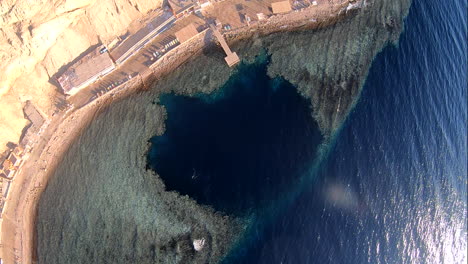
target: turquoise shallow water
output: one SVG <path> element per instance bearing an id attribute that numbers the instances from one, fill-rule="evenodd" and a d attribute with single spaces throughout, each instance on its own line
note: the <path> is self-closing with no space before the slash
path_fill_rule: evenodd
<path id="1" fill-rule="evenodd" d="M 225 253 L 225 263 L 466 263 L 467 104 L 466 77 L 466 2 L 414 1 L 398 46 L 387 46 L 374 61 L 357 104 L 346 120 L 325 145 L 320 145 L 323 139 L 312 116 L 310 101 L 300 97 L 294 85 L 284 79 L 267 76 L 279 63 L 275 45 L 289 45 L 306 54 L 308 39 L 315 43 L 328 32 L 290 34 L 286 40 L 277 35 L 261 40 L 273 55 L 258 59 L 255 64 L 243 64 L 230 75 L 222 63 L 222 56 L 216 51 L 191 62 L 175 73 L 174 81 L 162 80 L 152 91 L 134 96 L 113 105 L 99 115 L 70 150 L 41 198 L 38 221 L 38 256 L 41 263 L 217 263 Z M 223 87 L 212 95 L 199 94 L 194 98 L 177 95 L 201 84 L 204 94 Z M 200 253 L 193 251 L 192 240 L 206 238 L 206 249 Z M 156 172 L 161 173 L 161 179 L 146 169 L 149 153 Z M 339 94 L 348 85 L 330 85 L 332 91 Z M 301 69 L 299 85 L 311 77 Z M 339 96 L 336 104 L 351 99 Z M 296 69 L 291 67 L 283 70 L 291 75 Z M 306 68 L 315 69 L 312 60 Z"/>

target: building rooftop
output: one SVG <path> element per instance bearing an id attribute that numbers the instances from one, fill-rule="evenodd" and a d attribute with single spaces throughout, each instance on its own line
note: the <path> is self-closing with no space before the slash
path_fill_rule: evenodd
<path id="1" fill-rule="evenodd" d="M 10 182 L 8 181 L 2 181 L 4 182 L 0 184 L 4 185 L 2 187 L 2 196 L 6 198 L 8 195 L 9 188 L 10 186 Z"/>
<path id="2" fill-rule="evenodd" d="M 180 43 L 182 43 L 197 35 L 198 33 L 198 32 L 193 23 L 191 23 L 175 33 L 176 38 L 178 39 Z"/>
<path id="3" fill-rule="evenodd" d="M 39 129 L 45 121 L 44 117 L 43 117 L 30 101 L 27 101 L 23 110 L 24 110 L 24 115 L 25 113 L 27 119 L 31 122 L 34 129 Z"/>
<path id="4" fill-rule="evenodd" d="M 8 170 L 10 170 L 13 165 L 9 159 L 7 159 L 3 162 L 2 166 L 4 170 L 4 171 L 7 175 L 9 174 Z"/>
<path id="5" fill-rule="evenodd" d="M 190 0 L 168 0 L 168 3 L 175 14 L 177 14 L 181 13 L 186 10 L 194 6 L 194 1 Z"/>
<path id="6" fill-rule="evenodd" d="M 139 44 L 147 38 L 153 33 L 155 34 L 159 31 L 164 31 L 165 28 L 161 28 L 162 25 L 171 18 L 172 18 L 172 14 L 169 12 L 164 12 L 155 18 L 144 27 L 139 30 L 134 34 L 131 35 L 125 40 L 117 47 L 111 51 L 111 57 L 117 62 L 122 62 L 128 57 L 130 53 L 136 49 Z"/>
<path id="7" fill-rule="evenodd" d="M 19 146 L 17 146 L 13 151 L 14 154 L 18 156 L 23 156 L 21 155 L 25 152 L 24 151 L 23 147 Z"/>
<path id="8" fill-rule="evenodd" d="M 71 91 L 73 90 L 82 88 L 99 77 L 102 73 L 111 69 L 115 67 L 113 62 L 108 53 L 105 47 L 101 45 L 86 55 L 80 60 L 68 68 L 57 80 L 66 94 L 72 94 L 77 91 Z"/>
<path id="9" fill-rule="evenodd" d="M 11 153 L 9 157 L 10 162 L 14 165 L 18 160 L 16 156 Z"/>
<path id="10" fill-rule="evenodd" d="M 292 9 L 290 2 L 287 0 L 285 1 L 276 2 L 272 3 L 272 7 L 273 13 L 277 14 L 279 13 L 283 13 L 290 12 Z"/>

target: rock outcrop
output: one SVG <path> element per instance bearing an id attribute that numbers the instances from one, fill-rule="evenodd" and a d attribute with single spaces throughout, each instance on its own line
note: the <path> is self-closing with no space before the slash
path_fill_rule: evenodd
<path id="1" fill-rule="evenodd" d="M 26 100 L 31 100 L 44 114 L 49 115 L 54 111 L 54 105 L 61 96 L 56 87 L 50 81 L 51 77 L 62 67 L 68 64 L 90 47 L 99 43 L 108 43 L 117 37 L 126 33 L 127 29 L 132 22 L 138 20 L 152 10 L 161 7 L 163 0 L 108 0 L 104 1 L 90 0 L 44 0 L 38 1 L 16 0 L 0 1 L 0 75 L 0 152 L 4 151 L 6 142 L 18 142 L 22 132 L 28 121 L 23 116 L 22 106 Z"/>

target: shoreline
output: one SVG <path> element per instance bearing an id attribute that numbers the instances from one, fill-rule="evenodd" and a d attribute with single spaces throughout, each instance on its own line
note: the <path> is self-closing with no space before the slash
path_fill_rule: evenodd
<path id="1" fill-rule="evenodd" d="M 7 263 L 35 263 L 37 259 L 35 240 L 37 236 L 35 226 L 37 207 L 41 194 L 47 188 L 47 183 L 71 145 L 78 139 L 82 132 L 96 116 L 114 102 L 125 98 L 143 90 L 149 89 L 157 79 L 167 77 L 173 70 L 199 54 L 205 46 L 205 39 L 211 36 L 211 31 L 206 30 L 172 50 L 158 62 L 150 66 L 149 70 L 141 73 L 142 77 L 133 79 L 80 108 L 76 109 L 70 109 L 53 117 L 41 136 L 40 142 L 36 143 L 28 160 L 26 160 L 11 183 L 11 190 L 4 209 L 2 226 L 1 243 L 2 259 Z M 330 11 L 314 12 L 314 7 L 310 7 L 304 10 L 274 16 L 267 20 L 259 22 L 248 27 L 237 29 L 224 34 L 230 44 L 258 35 L 266 35 L 283 31 L 296 31 L 304 29 L 316 29 L 333 25 L 348 15 L 342 10 L 348 3 L 339 5 L 330 5 Z"/>

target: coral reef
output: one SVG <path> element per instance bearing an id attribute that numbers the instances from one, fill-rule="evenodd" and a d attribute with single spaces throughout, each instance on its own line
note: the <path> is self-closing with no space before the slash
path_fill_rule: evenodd
<path id="1" fill-rule="evenodd" d="M 347 18 L 333 26 L 313 31 L 295 32 L 284 33 L 280 38 L 275 35 L 271 35 L 263 40 L 263 44 L 271 55 L 271 63 L 269 67 L 269 74 L 273 76 L 280 75 L 298 87 L 302 94 L 311 99 L 314 116 L 317 120 L 324 135 L 329 136 L 340 126 L 359 97 L 360 90 L 365 80 L 373 59 L 382 48 L 389 43 L 396 43 L 403 28 L 403 20 L 407 15 L 411 1 L 407 0 L 389 1 L 375 0 L 373 1 L 364 1 L 362 9 L 347 12 L 355 12 L 355 16 Z M 279 42 L 278 39 L 285 39 Z"/>

